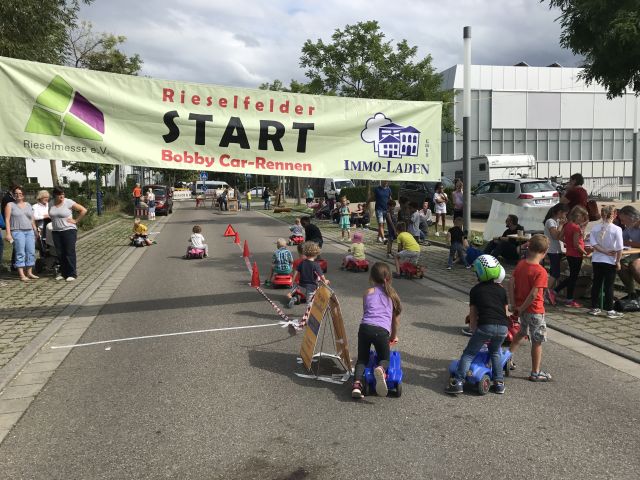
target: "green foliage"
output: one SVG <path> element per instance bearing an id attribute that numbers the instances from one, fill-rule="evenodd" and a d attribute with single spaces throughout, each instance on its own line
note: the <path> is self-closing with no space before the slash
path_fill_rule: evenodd
<path id="1" fill-rule="evenodd" d="M 86 231 L 90 230 L 96 227 L 98 223 L 98 219 L 97 212 L 96 208 L 92 206 L 88 206 L 86 203 L 82 205 L 87 209 L 87 213 L 80 223 L 78 225 L 79 230 Z"/>
<path id="2" fill-rule="evenodd" d="M 606 86 L 608 98 L 612 98 L 623 95 L 627 88 L 640 95 L 640 0 L 549 0 L 550 8 L 558 7 L 561 12 L 560 21 L 562 28 L 560 43 L 563 47 L 570 49 L 574 54 L 584 56 L 584 70 L 581 75 L 587 83 L 598 82 Z"/>
<path id="3" fill-rule="evenodd" d="M 76 181 L 70 181 L 69 183 L 69 187 L 65 189 L 66 196 L 73 197 L 77 197 L 80 191 L 80 183 Z"/>
<path id="4" fill-rule="evenodd" d="M 340 197 L 345 196 L 352 203 L 360 203 L 369 201 L 368 193 L 368 186 L 357 186 L 355 187 L 346 187 L 341 189 L 340 193 Z M 392 192 L 392 198 L 397 199 L 399 196 L 399 186 L 391 184 L 389 186 Z M 371 190 L 373 193 L 373 188 Z"/>
<path id="5" fill-rule="evenodd" d="M 13 184 L 25 184 L 27 179 L 26 174 L 26 166 L 23 158 L 9 157 L 0 157 L 0 188 L 4 190 L 9 188 Z"/>
<path id="6" fill-rule="evenodd" d="M 39 183 L 35 182 L 36 183 L 27 183 L 23 185 L 24 192 L 25 194 L 30 193 L 35 193 L 42 189 Z"/>

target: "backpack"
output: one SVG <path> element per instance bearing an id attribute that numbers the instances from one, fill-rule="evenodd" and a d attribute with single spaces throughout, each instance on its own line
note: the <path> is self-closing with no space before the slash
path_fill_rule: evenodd
<path id="1" fill-rule="evenodd" d="M 614 308 L 615 310 L 621 312 L 635 312 L 640 311 L 640 302 L 635 299 L 631 299 L 626 298 L 620 299 L 615 301 Z"/>
<path id="2" fill-rule="evenodd" d="M 588 200 L 587 204 L 586 209 L 588 213 L 589 221 L 597 221 L 601 219 L 597 202 L 593 199 L 589 200 Z"/>

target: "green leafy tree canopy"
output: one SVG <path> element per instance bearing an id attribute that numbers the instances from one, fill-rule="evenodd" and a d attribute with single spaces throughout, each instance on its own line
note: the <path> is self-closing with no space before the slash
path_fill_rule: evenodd
<path id="1" fill-rule="evenodd" d="M 634 91 L 636 95 L 640 94 L 640 0 L 549 0 L 550 8 L 558 7 L 562 13 L 559 18 L 562 28 L 560 42 L 561 46 L 570 49 L 573 53 L 584 57 L 584 68 L 582 76 L 587 83 L 598 82 L 605 86 L 609 98 L 620 96 L 628 90 Z"/>

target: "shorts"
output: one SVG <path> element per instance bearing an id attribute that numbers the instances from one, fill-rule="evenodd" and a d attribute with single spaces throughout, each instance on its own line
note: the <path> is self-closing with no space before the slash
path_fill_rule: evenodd
<path id="1" fill-rule="evenodd" d="M 521 331 L 524 333 L 528 333 L 532 342 L 539 343 L 547 342 L 547 328 L 545 320 L 545 314 L 541 313 L 536 313 L 524 312 L 520 314 Z"/>
<path id="2" fill-rule="evenodd" d="M 446 214 L 447 212 L 446 205 L 441 207 L 440 208 L 440 204 L 437 204 L 435 208 L 435 214 Z"/>
<path id="3" fill-rule="evenodd" d="M 387 213 L 386 210 L 382 210 L 376 209 L 375 212 L 376 217 L 378 224 L 384 224 L 386 220 L 385 221 L 386 213 Z"/>
<path id="4" fill-rule="evenodd" d="M 290 274 L 292 273 L 292 269 L 290 267 L 288 268 L 282 268 L 274 267 L 274 273 L 276 274 L 285 275 Z"/>
<path id="5" fill-rule="evenodd" d="M 418 260 L 420 253 L 418 252 L 406 250 L 403 250 L 397 253 L 397 257 L 402 261 L 407 261 L 411 263 L 416 264 Z"/>

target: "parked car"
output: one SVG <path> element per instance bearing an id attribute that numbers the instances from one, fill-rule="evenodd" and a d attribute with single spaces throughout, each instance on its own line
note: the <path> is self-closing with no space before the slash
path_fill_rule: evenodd
<path id="1" fill-rule="evenodd" d="M 172 213 L 173 205 L 172 193 L 171 188 L 163 185 L 152 184 L 154 185 L 147 185 L 143 186 L 143 193 L 145 193 L 151 188 L 155 196 L 156 211 L 156 215 L 167 215 Z"/>
<path id="2" fill-rule="evenodd" d="M 471 195 L 472 214 L 489 214 L 494 199 L 502 202 L 520 206 L 549 208 L 559 202 L 559 193 L 549 180 L 543 179 L 503 179 L 499 180 L 493 180 L 486 182 L 476 189 Z"/>
<path id="3" fill-rule="evenodd" d="M 428 200 L 432 211 L 434 209 L 433 200 L 435 189 L 435 185 L 441 182 L 436 181 L 418 182 L 407 182 L 409 181 L 400 183 L 399 197 L 408 197 L 410 202 L 415 202 L 422 205 L 425 200 Z M 445 189 L 454 187 L 454 181 L 446 176 L 441 177 L 441 181 Z"/>

